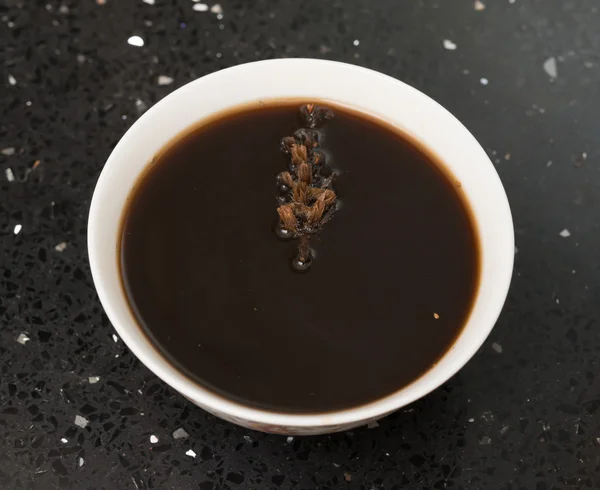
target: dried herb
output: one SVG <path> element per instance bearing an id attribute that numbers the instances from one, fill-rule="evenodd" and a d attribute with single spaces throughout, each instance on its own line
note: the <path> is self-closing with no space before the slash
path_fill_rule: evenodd
<path id="1" fill-rule="evenodd" d="M 295 270 L 306 271 L 313 264 L 309 245 L 311 237 L 320 231 L 325 224 L 333 217 L 337 197 L 332 185 L 335 176 L 334 172 L 328 176 L 322 175 L 326 157 L 319 149 L 319 134 L 315 129 L 325 121 L 333 118 L 333 112 L 326 107 L 307 103 L 300 108 L 300 114 L 306 127 L 296 131 L 293 136 L 284 137 L 281 142 L 281 150 L 290 156 L 289 171 L 280 173 L 277 177 L 280 192 L 278 212 L 279 218 L 277 233 L 281 238 L 298 240 L 298 252 L 292 263 Z"/>

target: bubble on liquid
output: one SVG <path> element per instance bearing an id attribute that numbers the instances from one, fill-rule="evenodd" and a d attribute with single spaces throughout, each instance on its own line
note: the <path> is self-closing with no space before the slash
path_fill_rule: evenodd
<path id="1" fill-rule="evenodd" d="M 289 154 L 291 150 L 291 146 L 295 144 L 295 139 L 292 137 L 287 136 L 289 137 L 286 137 L 282 138 L 281 143 L 280 142 L 281 149 L 285 154 Z"/>
<path id="2" fill-rule="evenodd" d="M 325 153 L 321 150 L 314 149 L 312 153 L 310 159 L 312 164 L 316 167 L 325 165 L 327 158 Z"/>
<path id="3" fill-rule="evenodd" d="M 326 178 L 331 176 L 333 174 L 333 170 L 331 166 L 327 165 L 323 165 L 319 167 L 319 171 L 321 176 Z"/>
<path id="4" fill-rule="evenodd" d="M 280 222 L 276 225 L 275 232 L 276 236 L 279 238 L 283 240 L 289 240 L 293 238 L 294 238 L 293 233 L 286 229 L 282 226 L 281 222 Z"/>
<path id="5" fill-rule="evenodd" d="M 292 259 L 291 264 L 294 271 L 299 272 L 305 272 L 309 270 L 312 264 L 313 260 L 311 255 L 309 255 L 307 259 L 308 260 L 302 260 L 297 256 Z"/>
<path id="6" fill-rule="evenodd" d="M 294 137 L 296 141 L 300 144 L 306 146 L 309 150 L 317 146 L 319 142 L 319 134 L 316 130 L 301 128 L 294 132 Z"/>
<path id="7" fill-rule="evenodd" d="M 283 194 L 287 193 L 290 191 L 290 187 L 284 184 L 279 184 L 278 187 L 279 192 Z"/>
<path id="8" fill-rule="evenodd" d="M 278 204 L 286 204 L 287 202 L 287 198 L 284 196 L 277 196 L 277 200 Z"/>

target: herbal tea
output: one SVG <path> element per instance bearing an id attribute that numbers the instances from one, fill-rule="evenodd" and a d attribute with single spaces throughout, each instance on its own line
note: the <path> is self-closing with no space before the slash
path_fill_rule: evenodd
<path id="1" fill-rule="evenodd" d="M 372 117 L 337 106 L 279 101 L 261 105 L 240 107 L 191 128 L 164 148 L 138 182 L 124 215 L 120 253 L 122 281 L 134 315 L 156 348 L 174 365 L 204 387 L 246 405 L 287 412 L 315 413 L 359 406 L 387 396 L 414 381 L 434 365 L 452 345 L 467 321 L 478 287 L 480 254 L 476 228 L 458 184 L 423 147 L 401 132 Z"/>

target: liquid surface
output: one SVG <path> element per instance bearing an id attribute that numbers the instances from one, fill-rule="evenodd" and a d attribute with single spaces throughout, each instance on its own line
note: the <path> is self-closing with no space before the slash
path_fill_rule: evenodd
<path id="1" fill-rule="evenodd" d="M 275 175 L 287 169 L 289 158 L 280 152 L 280 140 L 300 127 L 297 104 L 240 110 L 183 135 L 162 152 L 137 186 L 125 215 L 120 255 L 124 287 L 141 326 L 159 350 L 190 377 L 219 394 L 255 407 L 292 412 L 313 413 L 358 406 L 391 394 L 425 373 L 450 347 L 467 320 L 477 288 L 480 255 L 473 222 L 453 183 L 429 156 L 402 135 L 377 122 L 332 106 L 336 117 L 319 129 L 328 164 L 339 173 L 334 186 L 342 205 L 311 246 L 316 255 L 309 273 L 294 273 L 289 265 L 298 244 L 279 240 L 274 233 L 277 209 Z"/>

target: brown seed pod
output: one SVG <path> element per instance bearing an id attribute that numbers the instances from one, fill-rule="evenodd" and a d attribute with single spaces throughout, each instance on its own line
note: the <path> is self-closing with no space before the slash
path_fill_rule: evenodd
<path id="1" fill-rule="evenodd" d="M 312 172 L 309 164 L 305 162 L 299 165 L 297 171 L 298 179 L 303 182 L 307 184 L 312 184 Z"/>
<path id="2" fill-rule="evenodd" d="M 304 182 L 300 181 L 295 183 L 293 190 L 293 202 L 305 204 L 308 202 L 308 185 Z"/>
<path id="3" fill-rule="evenodd" d="M 277 211 L 281 220 L 283 227 L 287 230 L 293 233 L 297 233 L 298 224 L 297 219 L 295 215 L 293 210 L 293 206 L 289 204 L 278 206 Z"/>
<path id="4" fill-rule="evenodd" d="M 291 165 L 289 171 L 278 174 L 278 183 L 286 186 L 280 188 L 287 196 L 278 195 L 281 204 L 277 209 L 280 220 L 278 230 L 282 229 L 291 234 L 288 238 L 298 238 L 298 250 L 296 258 L 292 261 L 295 271 L 304 272 L 312 266 L 309 243 L 312 235 L 319 232 L 323 225 L 333 217 L 337 197 L 333 187 L 334 174 L 322 179 L 319 174 L 325 163 L 325 154 L 317 149 L 319 142 L 319 135 L 313 128 L 322 122 L 332 118 L 333 114 L 328 108 L 314 104 L 307 104 L 299 109 L 307 127 L 295 131 L 293 137 L 286 137 L 281 139 L 281 150 L 290 156 Z"/>
<path id="5" fill-rule="evenodd" d="M 314 128 L 320 125 L 327 120 L 333 119 L 334 115 L 332 111 L 326 107 L 310 103 L 305 105 L 300 108 L 300 114 L 302 118 L 306 124 L 309 128 Z"/>
<path id="6" fill-rule="evenodd" d="M 281 172 L 278 177 L 280 182 L 284 184 L 290 188 L 290 189 L 294 186 L 294 181 L 290 173 L 288 172 Z"/>

